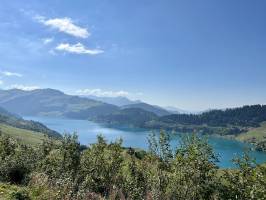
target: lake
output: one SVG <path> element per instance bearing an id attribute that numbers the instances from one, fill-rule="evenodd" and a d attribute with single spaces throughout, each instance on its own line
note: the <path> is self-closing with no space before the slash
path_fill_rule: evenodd
<path id="1" fill-rule="evenodd" d="M 151 131 L 147 130 L 125 127 L 109 128 L 99 124 L 84 120 L 63 119 L 59 118 L 43 117 L 23 117 L 26 119 L 31 120 L 38 121 L 42 123 L 48 127 L 60 133 L 64 133 L 65 132 L 70 133 L 77 132 L 79 139 L 80 143 L 86 145 L 90 144 L 95 143 L 97 139 L 97 135 L 101 134 L 109 141 L 115 141 L 116 139 L 123 138 L 123 146 L 147 149 L 148 146 L 147 141 L 148 136 Z M 209 137 L 209 142 L 212 146 L 219 157 L 219 161 L 218 166 L 224 168 L 235 167 L 231 161 L 236 155 L 241 155 L 245 148 L 251 147 L 251 145 L 240 142 L 233 140 L 226 139 L 215 137 Z M 252 151 L 251 153 L 252 157 L 254 157 L 258 163 L 266 162 L 266 153 L 257 151 Z M 179 145 L 180 138 L 177 134 L 171 142 L 172 147 L 174 148 Z"/>

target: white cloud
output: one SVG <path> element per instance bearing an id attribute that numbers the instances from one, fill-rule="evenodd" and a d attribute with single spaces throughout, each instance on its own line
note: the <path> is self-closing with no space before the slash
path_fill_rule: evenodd
<path id="1" fill-rule="evenodd" d="M 44 38 L 43 40 L 42 38 L 43 44 L 48 44 L 52 42 L 53 42 L 54 38 Z"/>
<path id="2" fill-rule="evenodd" d="M 0 85 L 2 85 L 4 83 L 1 79 L 0 81 Z"/>
<path id="3" fill-rule="evenodd" d="M 71 18 L 60 18 L 46 19 L 45 17 L 41 16 L 35 16 L 35 19 L 39 22 L 45 25 L 56 29 L 67 34 L 77 37 L 82 38 L 87 38 L 91 35 L 90 34 L 86 28 L 83 28 L 74 24 Z"/>
<path id="4" fill-rule="evenodd" d="M 130 95 L 130 93 L 126 91 L 121 90 L 119 91 L 106 91 L 99 89 L 79 89 L 81 90 L 77 90 L 76 92 L 78 95 L 82 95 L 86 96 L 85 95 L 89 96 L 90 95 L 100 97 L 117 97 L 121 96 L 126 97 Z"/>
<path id="5" fill-rule="evenodd" d="M 59 51 L 64 51 L 77 54 L 85 54 L 94 55 L 103 53 L 105 51 L 98 49 L 90 49 L 86 48 L 83 44 L 79 43 L 72 45 L 68 43 L 62 43 L 58 45 L 55 49 Z"/>
<path id="6" fill-rule="evenodd" d="M 8 89 L 18 89 L 22 90 L 29 91 L 37 89 L 41 89 L 40 88 L 39 86 L 28 86 L 24 85 L 14 84 L 15 85 L 11 85 Z"/>
<path id="7" fill-rule="evenodd" d="M 4 71 L 0 72 L 0 73 L 5 76 L 9 76 L 10 77 L 11 76 L 22 77 L 23 75 L 19 73 L 16 73 L 7 71 Z"/>

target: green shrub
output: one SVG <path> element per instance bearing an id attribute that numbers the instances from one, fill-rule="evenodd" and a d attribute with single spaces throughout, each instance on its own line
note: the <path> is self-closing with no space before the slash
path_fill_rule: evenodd
<path id="1" fill-rule="evenodd" d="M 235 199 L 248 200 L 266 200 L 266 166 L 257 166 L 247 154 L 235 160 L 238 168 L 233 170 L 228 169 L 220 170 L 216 167 L 217 158 L 212 149 L 208 144 L 207 140 L 192 134 L 182 138 L 180 146 L 174 150 L 170 148 L 170 136 L 162 131 L 159 136 L 152 134 L 149 139 L 150 149 L 140 154 L 133 148 L 123 148 L 121 140 L 109 143 L 100 135 L 96 143 L 84 148 L 79 144 L 77 135 L 65 135 L 61 141 L 47 140 L 37 148 L 22 145 L 17 141 L 8 137 L 0 136 L 0 181 L 18 185 L 0 184 L 0 199 L 30 199 L 34 200 L 65 199 L 77 200 L 90 199 L 152 199 L 156 200 L 165 199 L 190 200 L 231 200 Z M 22 184 L 26 187 L 18 186 Z"/>

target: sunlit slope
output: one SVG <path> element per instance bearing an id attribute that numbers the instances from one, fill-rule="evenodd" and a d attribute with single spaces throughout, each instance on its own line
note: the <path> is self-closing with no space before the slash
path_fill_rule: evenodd
<path id="1" fill-rule="evenodd" d="M 36 145 L 41 143 L 43 138 L 45 138 L 44 134 L 40 133 L 41 132 L 36 132 L 28 130 L 17 128 L 4 124 L 0 124 L 0 131 L 2 134 L 11 136 L 17 139 L 23 143 L 26 144 Z"/>
<path id="2" fill-rule="evenodd" d="M 262 122 L 260 127 L 256 128 L 254 128 L 250 130 L 246 133 L 241 134 L 236 137 L 239 140 L 244 141 L 255 142 L 259 142 L 265 140 L 266 140 L 266 122 Z"/>

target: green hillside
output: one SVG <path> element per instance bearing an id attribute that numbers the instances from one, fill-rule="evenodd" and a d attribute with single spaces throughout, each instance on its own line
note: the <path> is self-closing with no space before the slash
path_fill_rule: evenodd
<path id="1" fill-rule="evenodd" d="M 26 91 L 15 89 L 10 90 L 0 90 L 0 106 L 6 109 L 11 112 L 24 116 L 46 115 L 53 116 L 68 117 L 82 119 L 86 119 L 89 117 L 97 115 L 99 113 L 105 113 L 107 114 L 119 110 L 117 106 L 112 105 L 86 98 L 82 98 L 77 96 L 67 95 L 60 91 L 52 89 L 39 89 L 31 91 Z"/>
<path id="2" fill-rule="evenodd" d="M 24 144 L 30 144 L 35 145 L 40 144 L 45 137 L 43 133 L 37 132 L 32 131 L 23 129 L 17 128 L 4 124 L 0 124 L 0 133 L 5 134 L 3 135 L 8 135 L 19 140 L 20 141 Z"/>
<path id="3" fill-rule="evenodd" d="M 61 136 L 59 133 L 50 129 L 41 123 L 35 121 L 29 120 L 25 120 L 19 116 L 11 113 L 0 107 L 0 123 L 3 124 L 13 127 L 21 129 L 29 130 L 35 132 L 40 132 L 47 135 L 51 137 L 60 138 Z"/>
<path id="4" fill-rule="evenodd" d="M 126 108 L 107 115 L 101 115 L 94 118 L 90 118 L 90 120 L 97 121 L 95 122 L 102 123 L 112 125 L 127 125 L 139 127 L 143 127 L 146 122 L 149 121 L 153 120 L 157 118 L 157 115 L 151 112 L 149 112 L 139 108 Z"/>
<path id="5" fill-rule="evenodd" d="M 257 150 L 266 151 L 266 121 L 260 124 L 260 127 L 257 128 L 253 128 L 248 131 L 248 132 L 240 134 L 235 138 L 241 141 L 247 142 L 255 144 Z"/>
<path id="6" fill-rule="evenodd" d="M 266 122 L 262 122 L 260 127 L 256 128 L 254 128 L 250 129 L 247 133 L 243 133 L 239 135 L 236 137 L 237 139 L 242 141 L 257 142 L 259 141 L 266 140 Z"/>
<path id="7" fill-rule="evenodd" d="M 170 115 L 171 113 L 164 109 L 158 106 L 154 106 L 146 103 L 144 103 L 140 102 L 142 103 L 131 104 L 123 106 L 122 108 L 138 108 L 146 111 L 151 112 L 159 116 L 161 116 Z"/>

